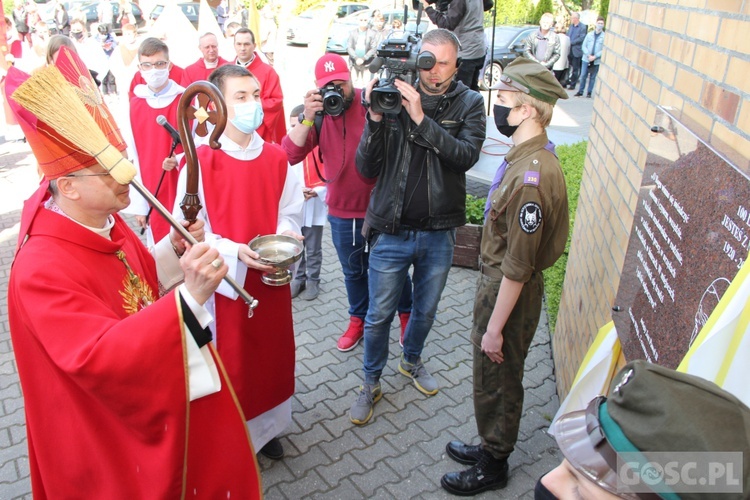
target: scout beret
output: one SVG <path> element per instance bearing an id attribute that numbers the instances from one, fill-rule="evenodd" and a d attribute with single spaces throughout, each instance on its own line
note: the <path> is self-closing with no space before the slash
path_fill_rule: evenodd
<path id="1" fill-rule="evenodd" d="M 612 381 L 609 398 L 599 397 L 591 402 L 587 409 L 566 414 L 553 424 L 553 433 L 565 457 L 583 475 L 608 491 L 626 498 L 638 498 L 622 487 L 618 456 L 647 453 L 671 454 L 677 460 L 684 459 L 685 455 L 698 457 L 700 452 L 742 452 L 742 462 L 734 472 L 742 489 L 741 493 L 725 498 L 746 498 L 750 491 L 750 409 L 736 397 L 703 378 L 679 372 L 640 360 L 627 364 Z M 674 489 L 661 480 L 655 482 L 650 479 L 639 484 L 640 490 L 646 485 L 666 499 Z M 681 499 L 706 498 L 711 495 L 704 492 L 681 492 L 677 493 Z M 643 455 L 644 465 L 650 465 L 648 455 Z"/>
<path id="2" fill-rule="evenodd" d="M 525 93 L 542 101 L 554 105 L 559 98 L 567 99 L 568 95 L 550 70 L 538 63 L 519 56 L 505 67 L 499 81 L 490 88 L 494 90 L 503 90 L 521 92 Z"/>

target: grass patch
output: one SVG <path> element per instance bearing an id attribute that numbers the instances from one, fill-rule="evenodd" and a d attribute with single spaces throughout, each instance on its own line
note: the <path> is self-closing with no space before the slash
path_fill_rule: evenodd
<path id="1" fill-rule="evenodd" d="M 547 301 L 547 310 L 550 326 L 550 333 L 554 332 L 558 313 L 570 246 L 571 237 L 573 233 L 574 221 L 579 195 L 586 153 L 587 141 L 582 141 L 574 144 L 557 146 L 556 150 L 566 181 L 570 218 L 570 230 L 564 252 L 555 265 L 543 272 L 545 281 L 545 293 Z"/>

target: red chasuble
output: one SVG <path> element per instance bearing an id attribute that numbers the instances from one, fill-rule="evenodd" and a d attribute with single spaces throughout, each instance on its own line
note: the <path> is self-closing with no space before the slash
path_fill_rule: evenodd
<path id="1" fill-rule="evenodd" d="M 244 287 L 259 303 L 252 318 L 247 318 L 247 306 L 241 299 L 233 300 L 216 293 L 216 343 L 246 418 L 251 419 L 273 408 L 293 395 L 294 387 L 295 350 L 290 286 L 275 287 L 262 284 L 260 271 L 248 269 Z M 238 242 L 246 243 L 256 236 L 276 233 L 279 203 L 284 187 L 288 165 L 284 152 L 276 145 L 265 143 L 261 155 L 253 161 L 236 160 L 222 151 L 203 146 L 197 149 L 205 197 L 204 204 L 214 233 Z"/>
<path id="2" fill-rule="evenodd" d="M 261 94 L 261 100 L 264 113 L 264 118 L 262 126 L 257 131 L 265 141 L 280 144 L 282 139 L 286 134 L 286 130 L 285 115 L 283 107 L 283 95 L 278 74 L 269 64 L 263 62 L 256 53 L 252 63 L 247 68 L 258 80 L 260 84 Z"/>
<path id="3" fill-rule="evenodd" d="M 177 168 L 166 172 L 158 192 L 157 188 L 163 171 L 162 165 L 171 150 L 172 139 L 166 130 L 155 121 L 158 116 L 163 115 L 172 126 L 177 129 L 177 113 L 180 94 L 174 98 L 170 105 L 164 108 L 153 109 L 144 98 L 134 97 L 130 99 L 130 116 L 132 132 L 138 157 L 139 168 L 143 184 L 170 211 L 174 204 L 179 173 Z M 155 242 L 168 234 L 171 226 L 158 212 L 154 211 L 148 219 Z M 182 147 L 178 146 L 176 154 L 182 153 Z"/>
<path id="4" fill-rule="evenodd" d="M 173 292 L 148 305 L 158 288 L 154 260 L 129 227 L 116 215 L 110 241 L 57 213 L 40 207 L 41 191 L 23 209 L 21 239 L 29 237 L 17 253 L 10 276 L 8 306 L 12 341 L 25 401 L 30 473 L 34 498 L 176 499 L 181 498 L 260 498 L 262 494 L 257 464 L 244 420 L 218 356 L 214 355 L 223 382 L 220 392 L 189 402 L 185 342 L 178 297 Z"/>
<path id="5" fill-rule="evenodd" d="M 203 57 L 194 63 L 186 67 L 182 76 L 182 80 L 179 82 L 181 86 L 187 88 L 192 82 L 203 80 L 207 80 L 212 72 L 219 67 L 230 63 L 226 60 L 220 57 L 218 59 L 218 64 L 216 68 L 206 68 Z"/>

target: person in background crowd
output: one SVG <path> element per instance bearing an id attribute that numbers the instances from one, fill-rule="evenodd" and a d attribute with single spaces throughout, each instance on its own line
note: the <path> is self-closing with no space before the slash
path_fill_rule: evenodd
<path id="1" fill-rule="evenodd" d="M 263 124 L 257 131 L 266 142 L 279 143 L 286 134 L 285 117 L 283 107 L 283 94 L 278 74 L 272 66 L 262 61 L 256 52 L 256 43 L 254 35 L 250 29 L 240 28 L 234 35 L 234 44 L 236 55 L 235 64 L 247 68 L 260 83 L 261 101 L 263 108 Z"/>
<path id="2" fill-rule="evenodd" d="M 69 16 L 67 10 L 65 6 L 62 2 L 56 2 L 54 10 L 54 20 L 58 35 L 59 34 L 68 36 L 70 29 L 70 21 Z"/>
<path id="3" fill-rule="evenodd" d="M 483 25 L 484 21 L 483 4 L 482 0 L 454 0 L 450 2 L 446 11 L 442 12 L 436 9 L 426 0 L 422 0 L 425 9 L 424 11 L 432 22 L 439 27 L 452 31 L 459 41 L 459 52 L 460 64 L 457 70 L 457 79 L 472 90 L 479 90 L 478 84 L 479 72 L 484 65 L 484 61 L 487 50 L 487 45 Z"/>
<path id="4" fill-rule="evenodd" d="M 560 57 L 552 67 L 553 72 L 557 80 L 564 86 L 566 81 L 569 67 L 569 60 L 568 56 L 570 51 L 570 40 L 567 34 L 566 34 L 562 25 L 556 27 L 556 33 L 560 43 Z"/>
<path id="5" fill-rule="evenodd" d="M 183 74 L 181 85 L 186 88 L 193 82 L 201 80 L 207 80 L 213 70 L 221 66 L 231 63 L 219 56 L 219 49 L 218 40 L 215 34 L 209 32 L 202 35 L 199 39 L 198 47 L 202 56 L 194 63 L 186 67 Z"/>
<path id="6" fill-rule="evenodd" d="M 27 19 L 28 15 L 26 6 L 23 0 L 19 0 L 14 6 L 12 13 L 13 21 L 16 33 L 21 41 L 27 40 L 27 42 L 31 47 L 32 42 L 30 34 L 30 30 Z"/>
<path id="7" fill-rule="evenodd" d="M 298 176 L 303 182 L 303 193 L 305 200 L 302 216 L 302 234 L 304 238 L 304 250 L 291 285 L 291 292 L 292 298 L 299 297 L 304 300 L 313 300 L 319 296 L 320 273 L 323 259 L 322 242 L 323 231 L 328 212 L 325 200 L 327 192 L 327 188 L 319 173 L 324 171 L 324 165 L 315 158 L 320 148 L 316 147 L 306 156 L 302 162 L 292 166 Z M 304 103 L 295 107 L 290 114 L 290 130 L 299 125 L 299 115 L 304 116 Z"/>
<path id="8" fill-rule="evenodd" d="M 596 22 L 594 31 L 587 34 L 584 40 L 582 47 L 581 76 L 578 91 L 574 96 L 581 97 L 586 87 L 586 81 L 588 76 L 588 88 L 586 94 L 586 98 L 591 98 L 596 79 L 600 65 L 604 42 L 604 17 L 598 17 Z"/>
<path id="9" fill-rule="evenodd" d="M 583 55 L 582 50 L 582 45 L 586 35 L 588 27 L 584 24 L 580 22 L 580 12 L 573 12 L 571 15 L 571 23 L 567 33 L 570 40 L 570 51 L 568 56 L 570 67 L 570 71 L 567 88 L 573 90 L 576 86 L 579 80 L 581 67 L 581 59 Z"/>
<path id="10" fill-rule="evenodd" d="M 541 16 L 540 23 L 540 29 L 536 32 L 531 33 L 524 42 L 524 57 L 531 60 L 539 63 L 551 71 L 554 64 L 560 57 L 560 40 L 553 28 L 554 18 L 551 13 L 545 13 Z"/>
<path id="11" fill-rule="evenodd" d="M 261 12 L 261 20 L 260 27 L 262 35 L 261 40 L 260 49 L 267 59 L 269 65 L 274 66 L 274 53 L 276 45 L 277 33 L 277 25 L 273 11 L 270 4 L 266 4 Z"/>
<path id="12" fill-rule="evenodd" d="M 359 24 L 358 28 L 352 30 L 349 36 L 347 50 L 351 67 L 355 71 L 356 84 L 363 85 L 366 83 L 364 79 L 365 71 L 376 54 L 377 46 L 377 34 L 369 28 L 369 23 L 370 19 L 365 14 L 361 14 L 358 20 Z"/>
<path id="13" fill-rule="evenodd" d="M 103 51 L 109 61 L 117 45 L 114 35 L 110 31 L 109 26 L 112 24 L 99 24 L 95 38 L 101 45 Z M 108 65 L 108 70 L 102 81 L 102 85 L 101 87 L 103 95 L 117 95 L 117 89 L 115 77 Z"/>

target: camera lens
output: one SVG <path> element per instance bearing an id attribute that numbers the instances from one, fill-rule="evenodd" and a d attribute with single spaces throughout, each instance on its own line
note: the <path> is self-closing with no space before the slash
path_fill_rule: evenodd
<path id="1" fill-rule="evenodd" d="M 374 111 L 380 113 L 392 113 L 396 114 L 400 111 L 402 106 L 401 101 L 402 101 L 400 92 L 393 86 L 389 86 L 386 88 L 374 88 L 371 97 L 371 106 Z"/>
<path id="2" fill-rule="evenodd" d="M 323 97 L 323 102 L 324 112 L 329 115 L 334 116 L 338 116 L 343 112 L 344 108 L 344 101 L 342 96 L 336 92 L 332 91 L 326 93 Z"/>

